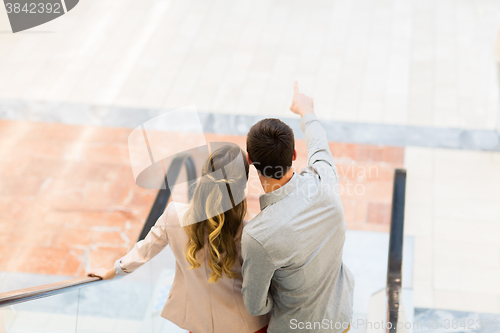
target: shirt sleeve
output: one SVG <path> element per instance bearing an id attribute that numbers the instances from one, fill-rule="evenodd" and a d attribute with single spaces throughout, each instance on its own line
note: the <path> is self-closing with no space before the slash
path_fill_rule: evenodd
<path id="1" fill-rule="evenodd" d="M 308 160 L 308 165 L 310 166 L 314 165 L 324 167 L 333 171 L 336 177 L 336 169 L 332 154 L 329 148 L 326 133 L 320 122 L 314 114 L 305 114 L 301 120 L 301 128 L 304 133 L 307 148 Z"/>
<path id="2" fill-rule="evenodd" d="M 270 294 L 270 284 L 276 268 L 267 252 L 259 242 L 250 235 L 244 231 L 242 237 L 242 256 L 243 260 L 242 273 L 243 278 L 242 293 L 245 306 L 251 315 L 256 316 L 262 315 L 270 312 L 273 307 L 273 300 Z"/>
<path id="3" fill-rule="evenodd" d="M 154 257 L 164 249 L 168 244 L 168 237 L 165 226 L 168 219 L 174 209 L 172 202 L 167 207 L 164 213 L 160 216 L 155 224 L 144 239 L 136 243 L 132 249 L 123 257 L 115 262 L 114 268 L 115 272 L 118 276 L 122 276 L 131 273 L 143 265 Z"/>

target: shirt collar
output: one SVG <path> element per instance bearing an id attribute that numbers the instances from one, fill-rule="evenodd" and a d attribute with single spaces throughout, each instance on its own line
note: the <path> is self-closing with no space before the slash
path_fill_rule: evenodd
<path id="1" fill-rule="evenodd" d="M 288 182 L 277 190 L 261 195 L 259 199 L 261 211 L 265 209 L 266 207 L 275 203 L 286 197 L 289 194 L 298 186 L 299 181 L 299 177 L 294 173 Z"/>

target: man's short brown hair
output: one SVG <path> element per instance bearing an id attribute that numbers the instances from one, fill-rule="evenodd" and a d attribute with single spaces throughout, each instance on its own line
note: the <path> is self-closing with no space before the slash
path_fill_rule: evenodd
<path id="1" fill-rule="evenodd" d="M 281 179 L 292 166 L 294 150 L 294 135 L 292 129 L 286 124 L 279 119 L 269 118 L 260 121 L 252 126 L 247 136 L 247 151 L 251 161 L 260 174 L 268 178 Z"/>

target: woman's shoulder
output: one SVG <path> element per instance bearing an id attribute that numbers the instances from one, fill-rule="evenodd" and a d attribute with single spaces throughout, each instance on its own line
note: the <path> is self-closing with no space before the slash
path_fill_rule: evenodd
<path id="1" fill-rule="evenodd" d="M 189 208 L 189 204 L 181 203 L 171 201 L 167 206 L 162 216 L 163 224 L 167 227 L 183 227 L 183 222 L 184 216 Z"/>

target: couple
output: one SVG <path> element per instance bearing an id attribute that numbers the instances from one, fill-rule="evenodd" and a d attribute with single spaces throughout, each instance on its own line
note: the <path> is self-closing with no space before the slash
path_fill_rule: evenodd
<path id="1" fill-rule="evenodd" d="M 293 132 L 286 124 L 276 119 L 265 119 L 252 126 L 247 137 L 247 158 L 242 160 L 240 169 L 231 164 L 243 153 L 239 147 L 225 146 L 213 152 L 203 167 L 202 175 L 189 205 L 171 202 L 144 240 L 137 243 L 129 253 L 115 263 L 114 269 L 102 270 L 88 275 L 110 280 L 116 276 L 129 274 L 156 255 L 169 244 L 176 259 L 175 277 L 162 316 L 183 328 L 195 333 L 269 332 L 276 333 L 295 331 L 304 332 L 348 332 L 352 314 L 354 277 L 341 261 L 346 229 L 342 205 L 337 191 L 338 178 L 324 129 L 314 115 L 312 99 L 299 92 L 295 81 L 291 111 L 302 116 L 301 127 L 305 135 L 308 155 L 308 166 L 297 175 L 291 167 L 296 155 Z M 244 197 L 250 163 L 256 167 L 265 194 L 260 197 L 261 212 L 248 223 L 243 221 L 246 214 L 246 201 Z M 230 202 L 227 208 L 222 207 L 225 201 Z"/>

